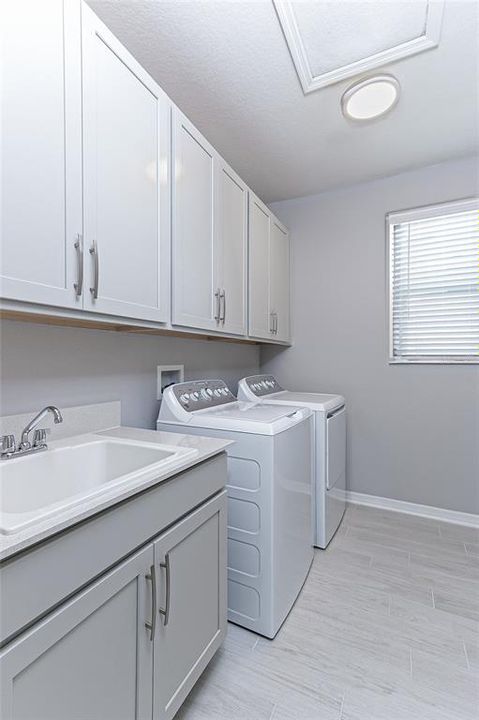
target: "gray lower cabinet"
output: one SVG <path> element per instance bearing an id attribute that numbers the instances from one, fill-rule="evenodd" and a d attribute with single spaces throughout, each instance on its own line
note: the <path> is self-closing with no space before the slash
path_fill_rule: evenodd
<path id="1" fill-rule="evenodd" d="M 153 546 L 149 545 L 75 597 L 8 646 L 2 655 L 1 666 L 1 720 L 131 720 L 151 717 L 152 672 L 153 662 L 151 643 L 144 621 L 151 616 L 151 596 L 146 579 L 153 561 Z"/>
<path id="2" fill-rule="evenodd" d="M 227 604 L 226 595 L 226 554 L 227 540 L 225 495 L 222 501 L 214 500 L 201 507 L 159 538 L 154 545 L 155 565 L 160 593 L 159 622 L 156 628 L 154 662 L 154 720 L 171 719 L 222 642 L 226 631 Z"/>
<path id="3" fill-rule="evenodd" d="M 226 630 L 226 495 L 225 490 L 191 513 L 151 543 L 104 575 L 6 646 L 0 653 L 1 694 L 0 717 L 4 720 L 124 720 L 169 720 L 175 713 L 222 641 Z"/>

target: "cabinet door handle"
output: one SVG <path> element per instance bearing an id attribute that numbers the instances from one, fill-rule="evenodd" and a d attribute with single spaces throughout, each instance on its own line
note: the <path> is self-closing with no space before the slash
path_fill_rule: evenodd
<path id="1" fill-rule="evenodd" d="M 169 621 L 170 605 L 170 561 L 169 552 L 165 556 L 165 563 L 160 563 L 160 567 L 165 569 L 166 576 L 165 583 L 166 587 L 165 588 L 165 608 L 160 608 L 159 613 L 164 616 L 164 626 L 166 627 Z"/>
<path id="2" fill-rule="evenodd" d="M 277 334 L 278 330 L 278 317 L 276 311 L 274 314 L 274 333 Z"/>
<path id="3" fill-rule="evenodd" d="M 269 330 L 271 334 L 274 334 L 274 314 L 272 310 L 270 313 L 270 325 Z"/>
<path id="4" fill-rule="evenodd" d="M 76 236 L 76 240 L 74 246 L 77 256 L 78 269 L 77 267 L 77 280 L 74 284 L 75 293 L 77 297 L 81 296 L 83 287 L 83 247 L 82 236 L 79 232 Z"/>
<path id="5" fill-rule="evenodd" d="M 220 293 L 220 308 L 222 302 L 222 311 L 220 311 L 220 320 L 224 325 L 225 321 L 226 307 L 225 290 L 223 289 Z"/>
<path id="6" fill-rule="evenodd" d="M 145 622 L 145 627 L 150 630 L 150 642 L 154 640 L 156 629 L 157 605 L 157 599 L 156 576 L 156 570 L 153 564 L 150 569 L 150 573 L 145 576 L 148 581 L 151 581 L 152 607 L 152 611 L 151 622 Z"/>
<path id="7" fill-rule="evenodd" d="M 99 256 L 97 243 L 93 239 L 92 245 L 89 249 L 89 254 L 93 257 L 94 263 L 93 287 L 89 288 L 94 300 L 98 298 L 99 274 Z"/>
<path id="8" fill-rule="evenodd" d="M 220 289 L 218 288 L 215 293 L 214 295 L 215 299 L 215 312 L 214 319 L 215 319 L 217 323 L 219 323 L 221 319 L 220 306 Z"/>

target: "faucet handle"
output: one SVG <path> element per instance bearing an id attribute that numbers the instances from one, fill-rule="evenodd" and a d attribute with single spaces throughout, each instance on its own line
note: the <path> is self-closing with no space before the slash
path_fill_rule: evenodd
<path id="1" fill-rule="evenodd" d="M 34 431 L 33 443 L 33 447 L 35 448 L 44 445 L 46 445 L 47 429 L 38 429 Z"/>
<path id="2" fill-rule="evenodd" d="M 2 455 L 15 452 L 16 448 L 15 438 L 13 434 L 8 434 L 0 437 L 0 450 Z"/>

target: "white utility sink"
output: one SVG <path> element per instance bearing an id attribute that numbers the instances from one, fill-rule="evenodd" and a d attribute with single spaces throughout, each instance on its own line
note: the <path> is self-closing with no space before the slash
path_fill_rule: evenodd
<path id="1" fill-rule="evenodd" d="M 2 461 L 0 467 L 0 533 L 9 534 L 17 532 L 54 514 L 58 514 L 91 498 L 110 493 L 120 485 L 133 484 L 140 480 L 144 481 L 148 474 L 152 479 L 197 454 L 196 449 L 119 439 L 92 437 L 87 439 L 63 441 L 56 446 L 38 453 Z"/>

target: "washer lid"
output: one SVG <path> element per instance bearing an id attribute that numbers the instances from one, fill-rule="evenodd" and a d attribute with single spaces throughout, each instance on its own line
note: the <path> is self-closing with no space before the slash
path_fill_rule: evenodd
<path id="1" fill-rule="evenodd" d="M 284 406 L 276 403 L 269 405 L 261 403 L 254 403 L 238 401 L 229 404 L 195 411 L 186 414 L 183 420 L 186 434 L 189 427 L 194 427 L 208 429 L 216 429 L 219 433 L 223 430 L 261 435 L 275 435 L 296 425 L 311 416 L 311 412 L 307 407 L 300 408 L 288 405 Z M 159 422 L 165 422 L 160 413 Z M 166 422 L 178 423 L 174 420 L 166 420 Z"/>
<path id="2" fill-rule="evenodd" d="M 215 422 L 219 423 L 226 419 L 232 419 L 244 422 L 250 422 L 272 424 L 285 417 L 289 417 L 301 408 L 278 404 L 268 405 L 261 403 L 256 403 L 237 401 L 229 405 L 225 405 L 209 409 L 203 410 L 193 414 L 197 422 L 202 422 L 202 419 L 208 417 L 213 418 Z"/>

